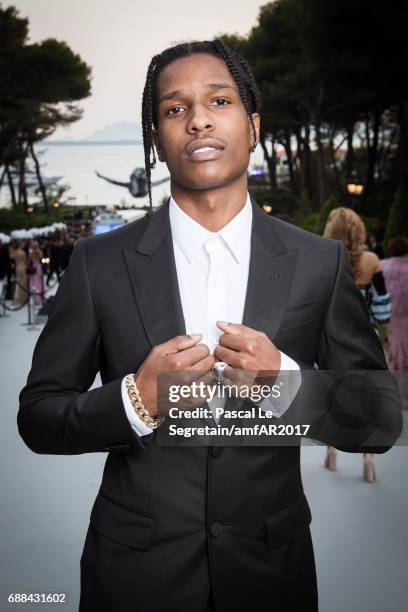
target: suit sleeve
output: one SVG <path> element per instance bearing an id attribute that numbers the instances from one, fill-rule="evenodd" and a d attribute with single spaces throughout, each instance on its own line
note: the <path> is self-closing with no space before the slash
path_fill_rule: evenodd
<path id="1" fill-rule="evenodd" d="M 370 322 L 368 310 L 360 290 L 356 287 L 353 272 L 345 248 L 341 242 L 336 241 L 338 252 L 337 268 L 330 302 L 326 312 L 326 316 L 317 355 L 317 365 L 324 370 L 386 370 L 387 366 L 382 346 L 374 329 Z"/>
<path id="2" fill-rule="evenodd" d="M 34 452 L 49 454 L 74 454 L 109 451 L 127 452 L 144 450 L 144 445 L 129 423 L 123 405 L 121 393 L 122 376 L 98 388 L 89 390 L 100 368 L 103 357 L 101 331 L 91 293 L 86 264 L 85 245 L 86 239 L 81 238 L 75 245 L 68 268 L 63 276 L 52 305 L 48 320 L 38 339 L 34 350 L 32 364 L 26 384 L 19 394 L 19 409 L 17 418 L 18 430 L 27 446 Z"/>
<path id="3" fill-rule="evenodd" d="M 388 370 L 383 350 L 377 335 L 370 322 L 364 299 L 355 284 L 354 277 L 345 249 L 341 242 L 337 242 L 337 266 L 330 299 L 326 312 L 316 359 L 319 370 L 311 370 L 302 373 L 303 382 L 301 391 L 296 399 L 310 409 L 311 433 L 310 437 L 348 452 L 359 452 L 382 453 L 389 449 L 400 436 L 402 427 L 401 403 L 396 381 Z"/>

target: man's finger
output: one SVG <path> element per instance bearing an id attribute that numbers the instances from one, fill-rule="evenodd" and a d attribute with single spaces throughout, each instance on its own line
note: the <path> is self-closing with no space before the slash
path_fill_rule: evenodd
<path id="1" fill-rule="evenodd" d="M 178 369 L 190 369 L 190 367 L 205 357 L 209 356 L 210 352 L 208 346 L 203 343 L 198 343 L 195 345 L 178 352 L 176 355 L 173 354 L 172 360 L 178 361 L 180 365 Z"/>
<path id="2" fill-rule="evenodd" d="M 230 322 L 220 321 L 216 321 L 217 326 L 224 332 L 236 335 L 240 335 L 250 337 L 254 337 L 260 334 L 259 330 L 256 330 L 250 327 L 240 324 Z"/>
<path id="3" fill-rule="evenodd" d="M 201 359 L 192 365 L 191 368 L 193 370 L 198 371 L 202 370 L 208 372 L 212 367 L 215 362 L 214 356 L 210 354 L 202 359 Z"/>
<path id="4" fill-rule="evenodd" d="M 208 346 L 204 343 L 200 343 L 195 346 L 187 350 L 187 354 L 189 355 L 190 359 L 190 366 L 195 366 L 203 360 L 210 358 L 211 360 L 215 358 L 210 354 L 210 350 Z"/>
<path id="5" fill-rule="evenodd" d="M 242 335 L 235 335 L 228 333 L 223 333 L 219 338 L 219 345 L 238 351 L 242 351 L 245 346 L 245 342 L 249 338 Z"/>
<path id="6" fill-rule="evenodd" d="M 234 350 L 218 345 L 214 351 L 214 355 L 218 361 L 223 361 L 234 367 L 241 368 L 241 357 L 240 353 Z"/>
<path id="7" fill-rule="evenodd" d="M 164 347 L 164 354 L 171 354 L 188 349 L 198 343 L 202 338 L 202 334 L 193 334 L 189 335 L 183 335 L 177 336 L 173 338 L 159 346 Z"/>

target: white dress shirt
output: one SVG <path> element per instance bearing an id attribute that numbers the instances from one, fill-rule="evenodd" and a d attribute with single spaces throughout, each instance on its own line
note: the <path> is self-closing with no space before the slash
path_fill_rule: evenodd
<path id="1" fill-rule="evenodd" d="M 234 218 L 218 232 L 211 232 L 197 222 L 184 212 L 171 196 L 169 206 L 169 215 L 179 289 L 187 335 L 194 333 L 202 333 L 202 342 L 208 346 L 212 355 L 218 343 L 218 339 L 224 332 L 215 325 L 217 320 L 242 324 L 246 294 L 250 257 L 252 218 L 252 205 L 248 194 L 245 205 Z M 282 392 L 280 398 L 262 400 L 261 408 L 272 411 L 275 416 L 281 416 L 288 407 L 296 394 L 301 382 L 299 365 L 281 351 L 281 363 L 280 372 L 293 371 L 296 380 L 288 384 L 288 376 L 279 375 L 274 385 L 281 384 Z M 150 434 L 153 430 L 137 416 L 130 401 L 125 385 L 125 376 L 122 382 L 122 398 L 129 421 L 137 434 L 141 436 Z M 215 396 L 208 404 L 214 415 L 215 407 L 224 407 L 225 398 Z"/>

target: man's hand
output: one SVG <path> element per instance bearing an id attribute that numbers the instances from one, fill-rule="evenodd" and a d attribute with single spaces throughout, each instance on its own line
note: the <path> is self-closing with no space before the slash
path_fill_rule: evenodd
<path id="1" fill-rule="evenodd" d="M 219 339 L 219 346 L 214 350 L 214 355 L 218 361 L 223 361 L 229 364 L 225 371 L 224 386 L 236 385 L 240 387 L 245 385 L 250 387 L 255 384 L 268 385 L 272 387 L 280 370 L 281 361 L 280 352 L 264 332 L 259 331 L 244 325 L 217 321 L 217 326 L 224 332 Z"/>
<path id="2" fill-rule="evenodd" d="M 160 397 L 158 402 L 157 393 L 158 373 L 179 372 L 170 383 L 190 385 L 193 381 L 209 384 L 213 383 L 212 367 L 215 362 L 214 356 L 210 354 L 208 346 L 200 342 L 202 335 L 197 333 L 192 335 L 178 336 L 154 347 L 136 372 L 135 379 L 143 404 L 151 416 L 155 417 L 158 413 L 158 404 L 160 408 L 160 416 L 164 413 L 164 409 L 169 410 L 169 396 L 164 384 L 160 386 Z M 192 398 L 183 400 L 182 410 L 191 409 L 204 403 L 206 398 Z M 177 403 L 178 408 L 182 407 Z"/>

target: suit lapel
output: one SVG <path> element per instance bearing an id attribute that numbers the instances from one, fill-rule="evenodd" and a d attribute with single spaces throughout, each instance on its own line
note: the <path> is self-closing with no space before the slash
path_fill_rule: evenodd
<path id="1" fill-rule="evenodd" d="M 168 202 L 152 214 L 147 229 L 135 249 L 125 249 L 123 252 L 134 296 L 146 335 L 152 347 L 166 341 L 175 336 L 185 334 L 185 324 L 179 290 L 169 219 Z"/>
<path id="2" fill-rule="evenodd" d="M 275 220 L 264 213 L 252 198 L 253 216 L 251 238 L 251 251 L 247 290 L 242 324 L 266 333 L 272 341 L 277 332 L 284 312 L 296 266 L 298 250 L 288 250 L 279 235 Z"/>

